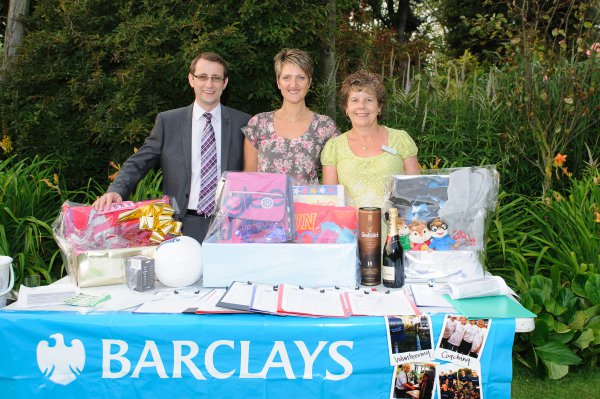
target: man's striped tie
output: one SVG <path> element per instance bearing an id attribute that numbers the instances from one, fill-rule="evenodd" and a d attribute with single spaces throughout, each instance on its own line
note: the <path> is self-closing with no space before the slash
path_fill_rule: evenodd
<path id="1" fill-rule="evenodd" d="M 199 201 L 197 210 L 199 214 L 212 215 L 215 205 L 215 193 L 217 182 L 217 155 L 215 133 L 211 121 L 212 114 L 204 112 L 203 116 L 206 120 L 206 124 L 201 139 L 201 176 Z"/>

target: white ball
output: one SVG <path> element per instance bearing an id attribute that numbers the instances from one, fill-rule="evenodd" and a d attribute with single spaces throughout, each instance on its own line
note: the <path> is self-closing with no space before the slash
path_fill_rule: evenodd
<path id="1" fill-rule="evenodd" d="M 202 275 L 201 250 L 201 246 L 199 242 L 193 238 L 186 236 L 181 236 L 162 242 L 157 248 L 154 255 L 156 276 L 159 281 L 166 286 L 173 287 L 181 287 L 190 285 L 196 283 Z"/>

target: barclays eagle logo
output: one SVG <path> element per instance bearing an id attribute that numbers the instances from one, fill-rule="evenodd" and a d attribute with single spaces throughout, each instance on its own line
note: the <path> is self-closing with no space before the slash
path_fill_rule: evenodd
<path id="1" fill-rule="evenodd" d="M 74 381 L 83 370 L 85 363 L 85 350 L 81 341 L 77 339 L 72 340 L 70 346 L 65 345 L 63 335 L 57 333 L 50 336 L 56 343 L 52 346 L 49 345 L 48 341 L 44 340 L 40 341 L 37 346 L 37 361 L 39 369 L 52 381 L 58 384 L 66 385 Z"/>

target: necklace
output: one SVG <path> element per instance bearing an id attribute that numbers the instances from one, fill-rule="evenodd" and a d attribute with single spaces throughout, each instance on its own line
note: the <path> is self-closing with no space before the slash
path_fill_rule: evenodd
<path id="1" fill-rule="evenodd" d="M 362 137 L 359 135 L 355 133 L 356 139 L 361 149 L 364 151 L 368 150 L 369 147 L 365 144 L 362 141 Z"/>
<path id="2" fill-rule="evenodd" d="M 303 113 L 300 117 L 294 118 L 290 118 L 284 115 L 282 110 L 280 107 L 274 114 L 274 116 L 280 119 L 283 119 L 290 123 L 295 123 L 299 121 L 301 121 L 305 119 L 307 115 L 306 111 L 303 111 Z"/>

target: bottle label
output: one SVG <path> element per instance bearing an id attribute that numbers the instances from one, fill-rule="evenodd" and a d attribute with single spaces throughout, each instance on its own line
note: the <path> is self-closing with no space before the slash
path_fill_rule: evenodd
<path id="1" fill-rule="evenodd" d="M 386 266 L 382 266 L 382 279 L 388 281 L 394 281 L 395 279 L 395 268 L 393 267 Z"/>

